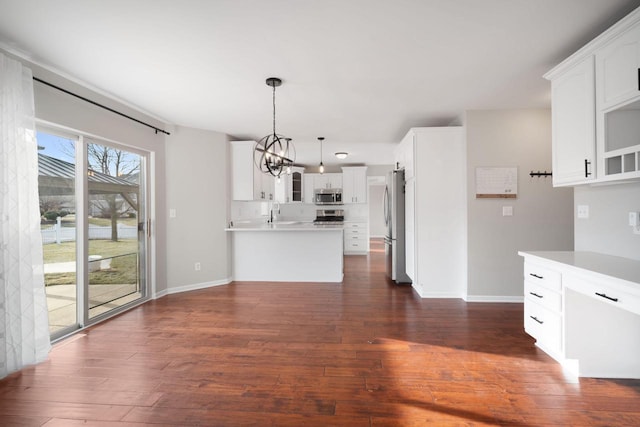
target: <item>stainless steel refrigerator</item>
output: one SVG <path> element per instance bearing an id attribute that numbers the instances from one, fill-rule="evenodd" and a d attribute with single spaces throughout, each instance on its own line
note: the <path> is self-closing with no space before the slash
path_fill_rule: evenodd
<path id="1" fill-rule="evenodd" d="M 386 273 L 388 277 L 397 283 L 411 283 L 411 278 L 406 274 L 405 251 L 405 189 L 404 170 L 395 170 L 387 175 L 384 197 L 384 215 L 385 223 L 387 228 L 385 238 Z"/>

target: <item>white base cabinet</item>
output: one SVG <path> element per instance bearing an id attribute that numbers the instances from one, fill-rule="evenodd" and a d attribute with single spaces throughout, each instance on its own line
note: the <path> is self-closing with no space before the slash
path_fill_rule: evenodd
<path id="1" fill-rule="evenodd" d="M 537 344 L 546 352 L 556 359 L 562 358 L 562 297 L 561 276 L 559 272 L 544 267 L 534 262 L 527 261 L 524 266 L 525 288 L 524 321 L 525 331 L 537 340 Z"/>
<path id="2" fill-rule="evenodd" d="M 369 242 L 368 223 L 363 221 L 354 222 L 350 221 L 344 222 L 344 255 L 366 255 L 369 251 Z"/>
<path id="3" fill-rule="evenodd" d="M 640 378 L 640 261 L 588 252 L 519 252 L 524 258 L 524 330 L 536 340 L 536 345 L 567 368 L 582 377 L 619 378 Z"/>

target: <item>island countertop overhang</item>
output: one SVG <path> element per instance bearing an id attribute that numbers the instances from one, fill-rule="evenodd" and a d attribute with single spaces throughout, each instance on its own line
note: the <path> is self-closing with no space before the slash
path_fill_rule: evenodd
<path id="1" fill-rule="evenodd" d="M 268 223 L 246 223 L 236 224 L 231 227 L 225 228 L 225 231 L 240 232 L 249 232 L 262 231 L 266 232 L 283 231 L 314 231 L 318 232 L 337 231 L 343 231 L 343 225 L 334 224 L 328 225 L 320 225 L 309 222 L 285 221 L 280 222 Z"/>

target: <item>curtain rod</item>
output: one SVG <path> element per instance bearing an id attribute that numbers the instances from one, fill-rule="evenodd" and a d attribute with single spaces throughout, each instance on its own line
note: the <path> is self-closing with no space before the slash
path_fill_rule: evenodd
<path id="1" fill-rule="evenodd" d="M 34 80 L 70 95 L 89 103 L 104 109 L 121 116 L 138 123 L 151 128 L 154 129 L 156 134 L 160 132 L 170 136 L 170 133 L 164 130 L 144 122 L 125 114 L 106 106 L 74 93 L 55 85 L 38 78 L 34 76 L 33 79 Z"/>

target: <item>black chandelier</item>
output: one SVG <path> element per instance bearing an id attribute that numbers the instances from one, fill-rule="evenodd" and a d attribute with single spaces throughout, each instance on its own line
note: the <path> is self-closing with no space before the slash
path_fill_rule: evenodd
<path id="1" fill-rule="evenodd" d="M 291 173 L 291 168 L 295 161 L 295 149 L 290 139 L 276 133 L 275 88 L 282 85 L 282 80 L 278 78 L 272 77 L 266 79 L 266 84 L 273 88 L 273 132 L 259 140 L 256 144 L 254 150 L 254 162 L 257 168 L 262 172 L 278 178 L 284 172 Z"/>

